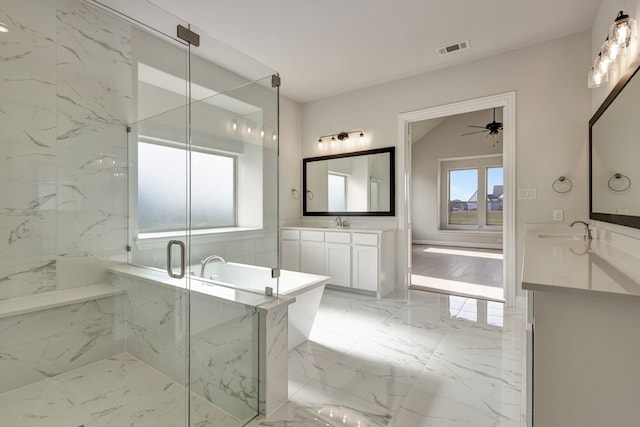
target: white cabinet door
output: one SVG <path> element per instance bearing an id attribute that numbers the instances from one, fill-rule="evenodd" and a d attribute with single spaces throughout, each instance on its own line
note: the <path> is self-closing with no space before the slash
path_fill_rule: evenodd
<path id="1" fill-rule="evenodd" d="M 352 288 L 378 292 L 378 273 L 379 269 L 378 260 L 378 246 L 370 246 L 354 245 L 353 248 L 352 266 L 353 270 L 352 284 Z"/>
<path id="2" fill-rule="evenodd" d="M 281 240 L 281 268 L 285 270 L 300 271 L 300 241 L 296 240 Z"/>
<path id="3" fill-rule="evenodd" d="M 349 244 L 331 243 L 325 243 L 325 255 L 326 275 L 331 277 L 328 283 L 341 286 L 350 287 L 351 281 L 351 247 Z"/>
<path id="4" fill-rule="evenodd" d="M 325 243 L 316 241 L 300 241 L 300 271 L 313 274 L 324 275 L 325 269 Z"/>

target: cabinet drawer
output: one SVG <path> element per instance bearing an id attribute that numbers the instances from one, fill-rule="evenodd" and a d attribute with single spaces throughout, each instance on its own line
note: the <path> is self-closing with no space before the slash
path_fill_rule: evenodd
<path id="1" fill-rule="evenodd" d="M 351 243 L 351 234 L 348 232 L 326 232 L 325 234 L 325 238 L 326 242 L 337 243 L 344 243 L 348 244 Z"/>
<path id="2" fill-rule="evenodd" d="M 378 246 L 378 235 L 369 233 L 353 233 L 353 243 L 359 245 L 367 245 Z"/>
<path id="3" fill-rule="evenodd" d="M 281 236 L 283 240 L 299 240 L 300 238 L 300 231 L 298 230 L 282 230 L 281 232 Z"/>
<path id="4" fill-rule="evenodd" d="M 301 231 L 300 234 L 300 239 L 304 241 L 314 241 L 323 242 L 324 240 L 324 232 L 320 231 Z"/>

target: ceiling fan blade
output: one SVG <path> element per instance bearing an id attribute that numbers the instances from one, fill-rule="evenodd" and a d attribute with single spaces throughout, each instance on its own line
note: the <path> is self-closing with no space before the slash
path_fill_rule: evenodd
<path id="1" fill-rule="evenodd" d="M 463 134 L 460 136 L 465 136 L 473 134 L 488 132 L 487 130 L 480 130 L 482 131 L 477 131 Z"/>
<path id="2" fill-rule="evenodd" d="M 473 125 L 469 125 L 466 127 L 477 128 L 486 129 L 486 126 L 479 126 Z"/>

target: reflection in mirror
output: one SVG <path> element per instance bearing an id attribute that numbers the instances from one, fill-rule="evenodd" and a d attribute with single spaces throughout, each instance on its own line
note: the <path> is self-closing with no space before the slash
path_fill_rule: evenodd
<path id="1" fill-rule="evenodd" d="M 305 198 L 303 202 L 304 215 L 380 215 L 391 216 L 395 214 L 395 196 L 394 147 L 305 159 L 303 159 L 303 183 Z"/>
<path id="2" fill-rule="evenodd" d="M 591 189 L 591 218 L 602 221 L 640 228 L 640 188 L 636 183 L 640 180 L 638 162 L 640 155 L 640 142 L 637 137 L 640 133 L 640 122 L 637 118 L 637 113 L 640 109 L 640 77 L 636 77 L 637 69 L 622 79 L 590 121 Z"/>

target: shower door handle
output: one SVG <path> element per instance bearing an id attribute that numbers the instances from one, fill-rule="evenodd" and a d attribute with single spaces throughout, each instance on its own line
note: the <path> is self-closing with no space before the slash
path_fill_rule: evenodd
<path id="1" fill-rule="evenodd" d="M 170 277 L 179 279 L 184 278 L 185 274 L 185 245 L 182 241 L 176 240 L 170 240 L 167 245 L 167 272 Z M 172 254 L 171 249 L 173 245 L 177 245 L 180 249 L 180 274 L 175 274 L 172 269 Z"/>

